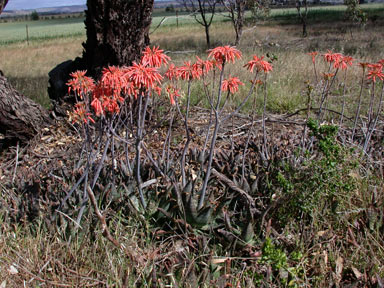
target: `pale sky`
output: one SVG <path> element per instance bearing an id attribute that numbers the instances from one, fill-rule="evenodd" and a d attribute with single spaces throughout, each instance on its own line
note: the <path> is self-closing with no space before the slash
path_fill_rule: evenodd
<path id="1" fill-rule="evenodd" d="M 86 4 L 86 0 L 31 0 L 9 0 L 5 10 L 11 10 L 32 9 L 42 8 L 53 7 L 68 6 L 75 5 L 79 5 Z"/>

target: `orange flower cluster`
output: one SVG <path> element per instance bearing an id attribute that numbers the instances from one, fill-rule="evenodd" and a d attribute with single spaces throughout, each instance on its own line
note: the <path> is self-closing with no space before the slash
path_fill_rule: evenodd
<path id="1" fill-rule="evenodd" d="M 138 63 L 134 62 L 130 67 L 122 67 L 110 66 L 103 69 L 101 78 L 96 84 L 93 79 L 86 76 L 86 71 L 78 71 L 71 74 L 72 78 L 67 84 L 69 87 L 69 94 L 72 90 L 83 99 L 84 94 L 91 96 L 76 105 L 74 112 L 76 116 L 72 117 L 75 121 L 81 120 L 88 123 L 88 120 L 93 122 L 89 109 L 91 109 L 97 117 L 105 116 L 119 113 L 120 107 L 124 102 L 126 97 L 136 97 L 141 93 L 149 96 L 153 91 L 160 95 L 163 78 L 159 71 L 159 68 L 169 63 L 171 59 L 158 47 L 147 47 L 143 52 L 143 56 Z M 235 48 L 230 46 L 223 46 L 208 50 L 208 59 L 204 60 L 198 57 L 194 63 L 187 61 L 182 65 L 178 67 L 171 63 L 163 75 L 172 82 L 165 88 L 165 93 L 169 97 L 171 105 L 176 105 L 175 97 L 180 97 L 180 91 L 175 84 L 175 80 L 183 80 L 188 81 L 197 80 L 206 75 L 215 68 L 223 69 L 225 63 L 231 62 L 233 63 L 242 56 L 241 52 Z M 253 56 L 253 59 L 244 66 L 252 73 L 255 69 L 267 73 L 272 70 L 272 65 L 261 57 Z M 239 78 L 230 76 L 221 83 L 222 91 L 228 91 L 232 94 L 238 91 L 240 85 L 244 85 Z M 89 99 L 90 103 L 85 103 Z"/>
<path id="2" fill-rule="evenodd" d="M 328 52 L 324 54 L 323 55 L 325 61 L 331 64 L 333 64 L 333 67 L 336 69 L 340 69 L 345 70 L 349 67 L 353 65 L 354 58 L 350 57 L 351 56 L 346 56 L 340 53 L 334 53 L 330 50 L 328 50 Z"/>
<path id="3" fill-rule="evenodd" d="M 95 84 L 92 78 L 85 76 L 87 71 L 76 71 L 74 72 L 69 75 L 73 78 L 67 83 L 68 87 L 68 93 L 69 95 L 71 91 L 74 91 L 78 96 L 83 97 L 83 93 L 86 94 L 93 90 L 95 86 Z"/>
<path id="4" fill-rule="evenodd" d="M 145 66 L 155 67 L 159 68 L 163 65 L 169 64 L 168 63 L 171 59 L 170 57 L 165 54 L 164 55 L 164 50 L 159 49 L 159 47 L 154 47 L 151 51 L 150 47 L 146 47 L 146 48 L 143 53 L 143 56 L 141 60 L 141 64 Z"/>
<path id="5" fill-rule="evenodd" d="M 84 102 L 80 102 L 76 104 L 73 112 L 72 113 L 68 113 L 70 119 L 73 123 L 78 122 L 82 123 L 80 122 L 88 123 L 88 121 L 95 123 L 94 119 L 91 117 L 91 113 L 87 112 Z"/>
<path id="6" fill-rule="evenodd" d="M 244 83 L 242 83 L 238 77 L 230 77 L 227 79 L 223 80 L 222 86 L 222 90 L 224 91 L 228 91 L 229 90 L 231 94 L 233 94 L 238 91 L 239 87 L 239 85 L 244 85 Z"/>
<path id="7" fill-rule="evenodd" d="M 95 84 L 92 78 L 85 76 L 87 71 L 78 71 L 71 74 L 72 78 L 67 84 L 69 87 L 69 92 L 74 91 L 82 98 L 83 95 L 89 94 L 92 96 L 90 105 L 96 116 L 119 113 L 120 109 L 120 105 L 124 102 L 124 95 L 137 97 L 138 93 L 153 90 L 158 93 L 161 93 L 160 85 L 163 78 L 157 69 L 168 62 L 171 58 L 166 55 L 157 46 L 151 50 L 148 46 L 143 53 L 143 56 L 139 64 L 135 63 L 131 66 L 122 68 L 114 66 L 110 66 L 103 69 L 100 81 Z M 79 102 L 75 108 L 72 119 L 76 121 L 82 120 L 87 123 L 92 119 L 86 109 L 87 105 L 83 102 Z"/>
<path id="8" fill-rule="evenodd" d="M 367 79 L 370 80 L 375 83 L 376 82 L 376 78 L 378 78 L 383 81 L 384 77 L 383 70 L 383 65 L 382 63 L 384 62 L 382 59 L 380 63 L 380 60 L 378 63 L 370 64 L 368 66 L 368 70 Z"/>
<path id="9" fill-rule="evenodd" d="M 265 61 L 263 56 L 259 58 L 258 56 L 254 55 L 252 60 L 250 61 L 245 65 L 243 66 L 246 67 L 252 74 L 255 67 L 258 72 L 263 71 L 265 72 L 263 73 L 269 73 L 273 68 L 271 64 L 269 62 Z"/>
<path id="10" fill-rule="evenodd" d="M 234 63 L 236 58 L 237 59 L 241 59 L 242 55 L 240 51 L 233 47 L 227 45 L 227 46 L 216 47 L 216 48 L 208 50 L 209 54 L 208 56 L 209 58 L 213 58 L 220 64 L 230 62 Z"/>

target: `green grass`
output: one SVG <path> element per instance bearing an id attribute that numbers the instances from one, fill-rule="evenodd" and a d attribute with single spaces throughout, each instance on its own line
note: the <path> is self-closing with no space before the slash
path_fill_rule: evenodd
<path id="1" fill-rule="evenodd" d="M 28 32 L 30 41 L 37 40 L 45 40 L 59 38 L 71 37 L 85 34 L 85 27 L 82 18 L 67 18 L 65 19 L 55 19 L 35 21 L 9 22 L 0 24 L 0 45 L 10 44 L 12 43 L 26 41 L 27 37 L 26 27 L 28 27 Z"/>

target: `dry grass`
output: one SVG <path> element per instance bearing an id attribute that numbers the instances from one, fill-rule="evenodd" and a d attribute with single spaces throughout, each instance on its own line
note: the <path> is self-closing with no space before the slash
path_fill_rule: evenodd
<path id="1" fill-rule="evenodd" d="M 50 104 L 47 92 L 48 80 L 48 72 L 57 65 L 69 59 L 73 59 L 81 55 L 82 51 L 81 43 L 84 41 L 84 37 L 68 38 L 58 39 L 41 42 L 31 42 L 29 46 L 25 43 L 12 44 L 5 46 L 0 46 L 0 68 L 16 89 L 25 95 L 33 99 L 48 108 Z"/>

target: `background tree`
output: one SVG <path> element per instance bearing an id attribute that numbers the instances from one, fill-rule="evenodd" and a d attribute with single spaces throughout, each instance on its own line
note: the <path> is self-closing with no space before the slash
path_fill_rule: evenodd
<path id="1" fill-rule="evenodd" d="M 31 14 L 30 16 L 31 20 L 35 21 L 39 20 L 40 16 L 39 18 L 39 15 L 35 9 Z"/>
<path id="2" fill-rule="evenodd" d="M 229 17 L 231 21 L 235 31 L 235 41 L 234 45 L 237 46 L 240 44 L 241 36 L 242 36 L 245 18 L 245 12 L 248 0 L 221 0 L 221 2 L 229 13 L 228 17 Z"/>
<path id="3" fill-rule="evenodd" d="M 308 4 L 307 0 L 296 0 L 296 8 L 298 12 L 298 15 L 302 24 L 302 35 L 303 37 L 307 37 L 307 26 Z"/>
<path id="4" fill-rule="evenodd" d="M 205 31 L 207 47 L 210 47 L 210 36 L 209 29 L 212 23 L 213 18 L 215 14 L 217 5 L 219 0 L 181 0 L 180 3 L 185 7 L 186 11 L 193 13 L 195 21 L 204 27 Z"/>
<path id="5" fill-rule="evenodd" d="M 344 0 L 344 4 L 348 7 L 347 8 L 345 12 L 345 17 L 349 20 L 353 22 L 354 24 L 362 26 L 366 24 L 367 20 L 367 18 L 366 13 L 362 10 L 358 0 Z"/>

